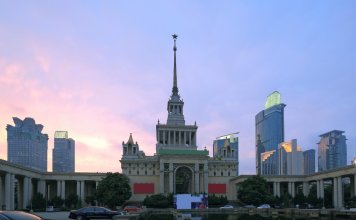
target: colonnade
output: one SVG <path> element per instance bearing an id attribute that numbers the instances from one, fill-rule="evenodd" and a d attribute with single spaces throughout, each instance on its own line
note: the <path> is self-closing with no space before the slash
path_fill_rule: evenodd
<path id="1" fill-rule="evenodd" d="M 315 180 L 303 181 L 301 177 L 299 181 L 290 181 L 287 176 L 280 177 L 280 180 L 276 180 L 275 181 L 276 177 L 272 177 L 264 176 L 267 180 L 267 182 L 273 183 L 273 195 L 279 197 L 282 195 L 281 191 L 282 185 L 287 185 L 288 189 L 288 194 L 294 198 L 296 194 L 296 186 L 298 185 L 302 187 L 302 192 L 304 196 L 308 196 L 310 191 L 310 184 L 314 183 L 316 186 L 317 194 L 317 198 L 324 199 L 325 195 L 324 190 L 324 185 L 325 187 L 324 181 L 328 181 L 332 183 L 333 187 L 333 206 L 340 209 L 344 207 L 344 199 L 343 180 L 342 176 Z M 350 178 L 351 190 L 351 196 L 356 196 L 356 174 L 345 176 Z"/>
<path id="2" fill-rule="evenodd" d="M 184 146 L 188 145 L 189 146 L 195 146 L 196 144 L 196 131 L 191 130 L 193 131 L 187 130 L 189 131 L 183 130 L 179 131 L 173 130 L 168 130 L 160 129 L 157 133 L 157 142 L 163 145 L 174 146 Z"/>
<path id="3" fill-rule="evenodd" d="M 2 172 L 0 175 L 0 209 L 5 210 L 23 209 L 27 208 L 31 206 L 31 200 L 34 193 L 41 193 L 46 200 L 51 200 L 55 195 L 65 200 L 69 193 L 74 192 L 83 203 L 86 196 L 92 196 L 100 180 L 93 180 L 90 178 L 86 180 L 82 178 L 77 178 L 80 180 L 75 180 L 72 175 L 68 175 L 68 179 L 59 180 L 51 179 L 46 179 L 34 178 L 8 172 Z M 57 182 L 53 186 L 57 189 L 52 189 L 57 194 L 51 193 L 50 187 L 52 182 Z M 67 184 L 68 186 L 66 189 L 66 183 L 76 183 L 76 189 L 73 189 L 72 184 Z M 15 197 L 18 200 L 15 208 Z"/>

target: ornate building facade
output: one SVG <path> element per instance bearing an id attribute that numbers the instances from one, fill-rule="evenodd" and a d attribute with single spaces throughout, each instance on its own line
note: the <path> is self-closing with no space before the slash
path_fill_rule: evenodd
<path id="1" fill-rule="evenodd" d="M 139 144 L 134 142 L 131 133 L 127 143 L 123 142 L 123 154 L 120 161 L 121 163 L 122 172 L 129 177 L 133 195 L 132 194 L 131 200 L 139 201 L 144 199 L 146 195 L 159 194 L 157 193 L 192 194 L 201 193 L 226 195 L 230 201 L 236 199 L 236 188 L 231 184 L 229 184 L 231 178 L 236 177 L 238 169 L 238 163 L 236 158 L 226 157 L 223 156 L 211 158 L 207 150 L 198 150 L 197 141 L 197 133 L 198 127 L 195 123 L 189 125 L 185 123 L 184 114 L 184 103 L 179 94 L 177 79 L 176 56 L 177 49 L 176 44 L 177 35 L 173 35 L 174 43 L 173 49 L 174 53 L 173 82 L 172 94 L 171 94 L 167 104 L 167 109 L 168 115 L 166 124 L 158 122 L 156 126 L 156 152 L 154 156 L 146 156 L 144 152 L 139 150 Z M 238 152 L 228 152 L 229 155 L 233 155 Z M 235 149 L 226 148 L 232 151 Z"/>

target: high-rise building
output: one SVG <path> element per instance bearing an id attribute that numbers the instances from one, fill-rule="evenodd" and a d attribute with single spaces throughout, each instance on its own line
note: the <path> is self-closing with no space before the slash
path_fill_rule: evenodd
<path id="1" fill-rule="evenodd" d="M 17 117 L 13 117 L 13 119 L 15 126 L 13 126 L 8 124 L 6 128 L 7 132 L 8 152 L 8 161 L 14 163 L 34 169 L 41 171 L 47 171 L 47 157 L 48 139 L 48 135 L 41 133 L 44 126 L 40 124 L 36 124 L 34 119 L 30 118 L 25 118 L 23 121 Z"/>
<path id="2" fill-rule="evenodd" d="M 238 162 L 239 164 L 238 155 L 238 148 L 239 144 L 237 136 L 238 132 L 234 133 L 221 136 L 216 138 L 213 143 L 213 157 L 220 160 L 231 160 L 236 162 L 236 167 L 237 167 L 236 171 L 236 175 L 238 175 Z"/>
<path id="3" fill-rule="evenodd" d="M 261 155 L 263 152 L 276 151 L 278 150 L 278 145 L 284 141 L 284 109 L 286 105 L 281 102 L 281 97 L 279 92 L 275 91 L 267 97 L 265 109 L 258 113 L 255 117 L 256 151 L 256 173 L 261 175 L 261 162 L 262 160 Z M 271 169 L 275 169 L 276 170 L 271 170 L 271 175 L 278 174 L 278 169 L 276 169 L 274 165 L 271 164 L 271 166 L 267 166 Z M 264 160 L 265 164 L 268 161 L 273 162 L 272 160 Z M 277 152 L 274 154 L 278 154 Z"/>
<path id="4" fill-rule="evenodd" d="M 300 146 L 297 145 L 297 141 L 296 139 L 292 139 L 291 141 L 279 143 L 278 150 L 279 155 L 278 160 L 279 175 L 303 175 L 304 173 L 304 168 L 303 153 Z"/>
<path id="5" fill-rule="evenodd" d="M 278 175 L 278 151 L 276 150 L 272 150 L 270 151 L 266 151 L 261 153 L 260 156 L 261 160 L 260 165 L 258 172 L 259 175 Z"/>
<path id="6" fill-rule="evenodd" d="M 315 150 L 313 149 L 311 149 L 303 152 L 304 162 L 304 174 L 307 175 L 315 173 Z"/>
<path id="7" fill-rule="evenodd" d="M 346 137 L 347 136 L 343 135 L 344 131 L 336 130 L 331 131 L 320 135 L 321 138 L 318 144 L 318 172 L 323 171 L 340 167 L 347 166 L 347 152 Z"/>
<path id="8" fill-rule="evenodd" d="M 75 142 L 72 138 L 68 138 L 68 132 L 66 131 L 56 131 L 54 137 L 54 144 L 52 160 L 53 164 L 53 172 L 64 173 L 68 173 L 75 172 Z"/>

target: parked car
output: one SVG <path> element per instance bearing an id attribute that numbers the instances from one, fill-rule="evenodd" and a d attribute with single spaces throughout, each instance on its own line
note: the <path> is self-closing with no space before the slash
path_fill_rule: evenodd
<path id="1" fill-rule="evenodd" d="M 269 204 L 263 204 L 257 207 L 259 209 L 267 209 L 271 208 Z"/>
<path id="2" fill-rule="evenodd" d="M 26 220 L 44 220 L 43 218 L 33 214 L 21 211 L 0 211 L 0 219 L 3 220 L 19 220 L 17 219 Z"/>
<path id="3" fill-rule="evenodd" d="M 256 208 L 256 206 L 252 205 L 245 205 L 244 208 Z"/>
<path id="4" fill-rule="evenodd" d="M 231 209 L 235 208 L 231 205 L 227 205 L 220 207 L 220 209 Z"/>
<path id="5" fill-rule="evenodd" d="M 141 208 L 136 206 L 128 205 L 129 206 L 125 206 L 124 211 L 131 213 L 137 212 L 141 210 Z"/>
<path id="6" fill-rule="evenodd" d="M 78 220 L 97 219 L 112 219 L 114 215 L 119 215 L 119 212 L 115 211 L 102 207 L 94 206 L 89 206 L 91 207 L 86 207 L 76 210 L 74 210 L 70 211 L 69 216 L 69 218 Z"/>

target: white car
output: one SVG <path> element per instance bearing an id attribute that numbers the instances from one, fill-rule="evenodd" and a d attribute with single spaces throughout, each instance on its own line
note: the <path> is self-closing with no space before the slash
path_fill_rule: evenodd
<path id="1" fill-rule="evenodd" d="M 224 206 L 219 208 L 222 209 L 231 209 L 235 208 L 231 205 L 226 205 Z"/>
<path id="2" fill-rule="evenodd" d="M 271 208 L 269 204 L 264 204 L 258 207 L 256 208 L 261 209 L 267 209 Z"/>

